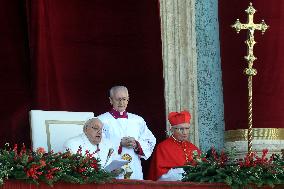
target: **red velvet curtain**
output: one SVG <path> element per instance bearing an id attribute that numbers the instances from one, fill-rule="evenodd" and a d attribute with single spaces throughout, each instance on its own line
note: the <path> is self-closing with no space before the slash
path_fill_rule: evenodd
<path id="1" fill-rule="evenodd" d="M 254 54 L 257 58 L 253 65 L 257 70 L 257 75 L 253 77 L 253 127 L 258 128 L 284 128 L 284 73 L 284 58 L 283 54 L 284 44 L 284 0 L 275 0 L 271 1 L 261 0 L 244 1 L 236 0 L 219 0 L 219 12 L 220 32 L 221 46 L 222 68 L 224 96 L 224 102 L 226 130 L 243 129 L 247 129 L 247 106 L 247 77 L 242 72 L 247 67 L 247 63 L 243 57 L 247 54 L 246 49 L 245 41 L 247 37 L 247 31 L 242 31 L 238 34 L 231 27 L 238 17 L 242 23 L 246 23 L 247 19 L 247 14 L 244 10 L 249 6 L 249 2 L 252 2 L 254 7 L 257 11 L 254 16 L 254 23 L 260 23 L 263 19 L 270 27 L 262 36 L 260 31 L 255 31 L 255 40 L 256 42 Z"/>
<path id="2" fill-rule="evenodd" d="M 162 65 L 160 24 L 158 4 L 158 0 L 144 0 L 140 1 L 126 0 L 122 1 L 90 0 L 37 0 L 15 1 L 6 0 L 0 2 L 0 15 L 1 34 L 0 46 L 1 52 L 0 56 L 1 66 L 0 73 L 1 81 L 0 132 L 1 145 L 7 142 L 14 143 L 23 143 L 30 144 L 28 115 L 28 111 L 32 109 L 77 111 L 92 111 L 97 115 L 109 110 L 108 89 L 114 85 L 124 85 L 128 87 L 130 94 L 129 111 L 143 116 L 150 128 L 158 138 L 158 141 L 164 139 L 165 124 Z"/>
<path id="3" fill-rule="evenodd" d="M 19 0 L 17 1 L 4 0 L 0 2 L 0 69 L 0 83 L 1 87 L 0 92 L 0 136 L 1 146 L 7 142 L 25 142 L 29 143 L 28 111 L 31 107 L 32 98 L 31 85 L 31 70 L 29 58 L 29 53 L 27 33 L 27 22 L 25 14 L 25 3 Z"/>

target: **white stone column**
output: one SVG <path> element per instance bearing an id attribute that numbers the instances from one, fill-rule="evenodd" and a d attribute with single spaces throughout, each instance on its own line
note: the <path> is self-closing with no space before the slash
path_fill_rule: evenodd
<path id="1" fill-rule="evenodd" d="M 166 116 L 171 111 L 189 110 L 192 116 L 191 123 L 191 129 L 190 140 L 198 146 L 199 145 L 198 128 L 198 114 L 197 75 L 197 61 L 196 44 L 195 21 L 195 0 L 160 0 L 161 27 L 163 55 L 163 71 L 165 83 L 165 88 Z M 166 128 L 170 128 L 168 124 Z"/>

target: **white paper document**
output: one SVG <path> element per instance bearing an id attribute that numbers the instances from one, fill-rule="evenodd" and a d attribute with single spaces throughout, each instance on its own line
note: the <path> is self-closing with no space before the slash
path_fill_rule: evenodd
<path id="1" fill-rule="evenodd" d="M 122 160 L 114 160 L 108 165 L 104 168 L 105 171 L 110 172 L 112 171 L 120 168 L 130 162 L 128 160 L 124 160 L 120 159 Z"/>

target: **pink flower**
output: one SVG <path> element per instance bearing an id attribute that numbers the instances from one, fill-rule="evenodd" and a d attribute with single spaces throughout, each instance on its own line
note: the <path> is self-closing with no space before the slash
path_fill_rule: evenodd
<path id="1" fill-rule="evenodd" d="M 42 154 L 46 153 L 45 149 L 42 147 L 40 147 L 36 149 L 36 153 L 41 154 Z"/>
<path id="2" fill-rule="evenodd" d="M 42 167 L 46 166 L 46 162 L 44 160 L 40 160 L 40 166 Z"/>

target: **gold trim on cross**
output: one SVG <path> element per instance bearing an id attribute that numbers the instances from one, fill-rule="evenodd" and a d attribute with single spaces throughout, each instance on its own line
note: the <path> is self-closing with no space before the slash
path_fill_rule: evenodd
<path id="1" fill-rule="evenodd" d="M 252 5 L 252 3 L 251 2 L 249 6 L 245 11 L 248 15 L 248 19 L 247 23 L 244 24 L 239 21 L 239 19 L 237 19 L 235 23 L 232 26 L 236 31 L 238 33 L 242 30 L 248 30 L 248 39 L 244 42 L 247 44 L 248 48 L 248 52 L 247 56 L 243 57 L 247 60 L 248 64 L 248 68 L 245 69 L 244 72 L 247 75 L 251 75 L 253 76 L 257 74 L 256 70 L 252 68 L 253 64 L 253 62 L 257 59 L 254 55 L 253 52 L 253 48 L 256 43 L 254 39 L 254 31 L 257 30 L 261 30 L 263 34 L 269 27 L 264 21 L 264 20 L 259 24 L 254 23 L 254 15 L 256 11 Z"/>

